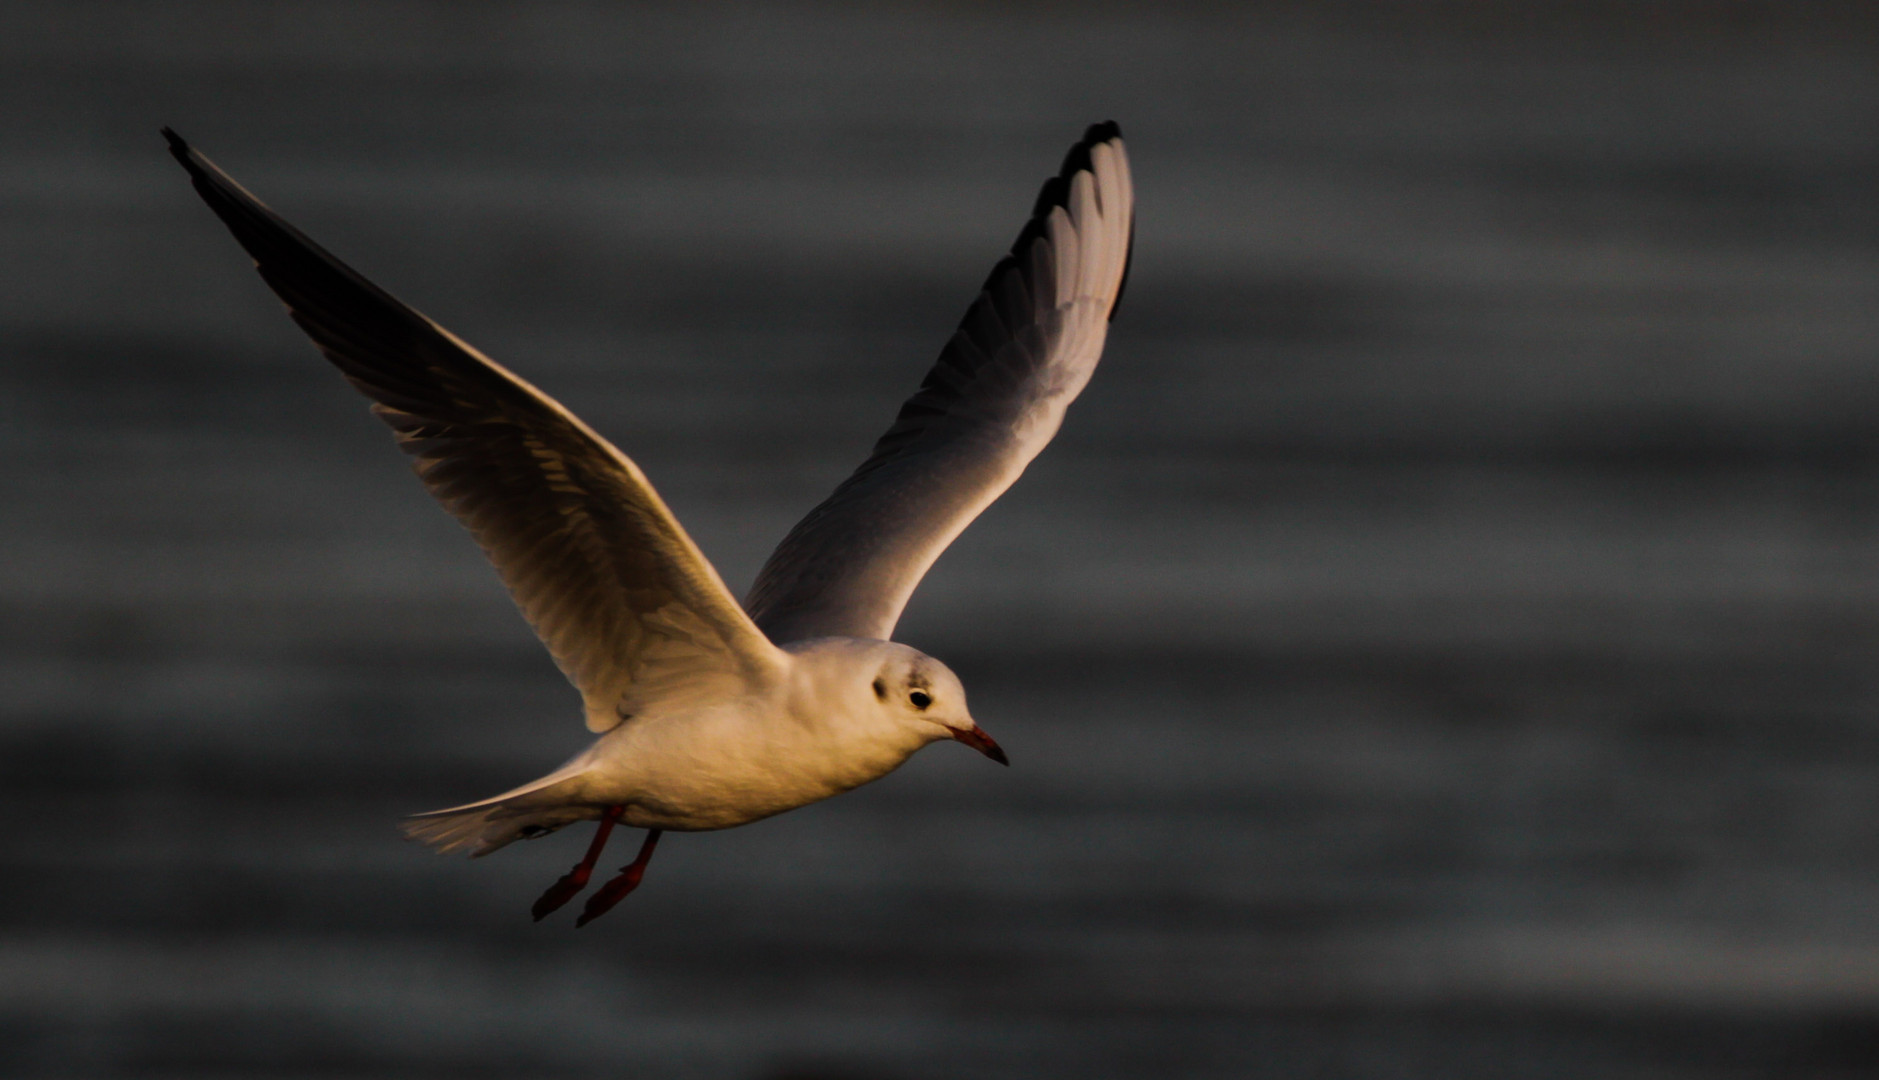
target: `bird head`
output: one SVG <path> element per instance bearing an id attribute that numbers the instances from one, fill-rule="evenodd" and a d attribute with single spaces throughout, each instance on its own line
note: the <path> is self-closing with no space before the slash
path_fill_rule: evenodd
<path id="1" fill-rule="evenodd" d="M 943 663 L 914 649 L 897 645 L 889 647 L 874 674 L 869 688 L 879 706 L 900 721 L 929 731 L 929 742 L 948 738 L 964 743 L 1000 764 L 1009 765 L 1007 757 L 998 744 L 975 723 L 967 708 L 964 689 L 958 677 Z"/>

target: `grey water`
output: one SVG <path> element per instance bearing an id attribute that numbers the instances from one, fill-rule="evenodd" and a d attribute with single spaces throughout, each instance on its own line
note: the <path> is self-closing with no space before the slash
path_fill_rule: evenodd
<path id="1" fill-rule="evenodd" d="M 1861 6 L 1710 4 L 668 6 L 416 4 L 8 4 L 0 17 L 0 809 L 0 1073 L 9 1076 L 626 1076 L 750 1078 L 1151 1077 L 1857 1077 L 1879 1067 L 1879 20 Z M 669 836 L 637 895 L 586 930 L 526 910 L 585 842 L 571 831 L 475 863 L 436 858 L 398 839 L 397 816 L 489 795 L 542 772 L 583 744 L 577 703 L 465 534 L 423 495 L 382 428 L 302 338 L 161 149 L 169 123 L 320 243 L 560 399 L 638 460 L 735 590 L 886 427 L 1083 124 L 1120 121 L 1139 177 L 1138 257 L 1102 366 L 1054 446 L 933 569 L 899 635 L 954 665 L 1013 769 L 947 745 L 844 797 L 730 833 Z"/>

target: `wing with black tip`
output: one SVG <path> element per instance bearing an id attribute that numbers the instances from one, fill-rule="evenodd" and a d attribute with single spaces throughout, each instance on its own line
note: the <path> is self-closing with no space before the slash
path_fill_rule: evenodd
<path id="1" fill-rule="evenodd" d="M 1088 381 L 1102 353 L 1108 325 L 1125 285 L 1133 231 L 1133 188 L 1126 152 L 1115 123 L 1093 125 L 1067 155 L 1059 174 L 1045 183 L 1029 220 L 1006 258 L 997 264 L 939 359 L 864 464 L 790 532 L 762 570 L 745 604 L 759 626 L 778 644 L 825 635 L 888 639 L 913 590 L 940 553 L 1015 480 L 1058 430 L 1067 407 Z"/>
<path id="2" fill-rule="evenodd" d="M 474 536 L 494 563 L 525 616 L 585 699 L 589 728 L 605 732 L 650 702 L 690 693 L 728 693 L 775 678 L 786 660 L 747 616 L 635 464 L 558 403 L 355 272 L 277 216 L 167 128 L 171 152 L 189 173 L 198 192 L 234 234 L 295 320 L 392 428 L 428 489 Z"/>

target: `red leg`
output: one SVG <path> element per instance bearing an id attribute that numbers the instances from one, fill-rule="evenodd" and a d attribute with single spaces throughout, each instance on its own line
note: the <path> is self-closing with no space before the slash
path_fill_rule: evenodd
<path id="1" fill-rule="evenodd" d="M 561 877 L 540 896 L 532 907 L 533 919 L 538 922 L 577 895 L 589 882 L 592 872 L 613 828 L 623 813 L 625 806 L 609 806 L 601 818 L 597 831 L 584 858 L 567 874 Z"/>
<path id="2" fill-rule="evenodd" d="M 590 898 L 576 924 L 577 928 L 584 926 L 609 910 L 623 899 L 639 885 L 662 831 L 658 829 L 651 829 L 648 834 L 636 859 Z"/>

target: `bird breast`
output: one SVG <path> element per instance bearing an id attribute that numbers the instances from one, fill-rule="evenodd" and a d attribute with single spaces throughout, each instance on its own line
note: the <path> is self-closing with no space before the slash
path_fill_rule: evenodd
<path id="1" fill-rule="evenodd" d="M 924 741 L 853 714 L 847 703 L 785 693 L 772 697 L 734 701 L 672 715 L 642 715 L 603 736 L 594 746 L 595 766 L 589 773 L 588 799 L 628 806 L 623 821 L 636 827 L 703 830 L 731 827 L 815 802 L 881 777 L 906 760 Z"/>

